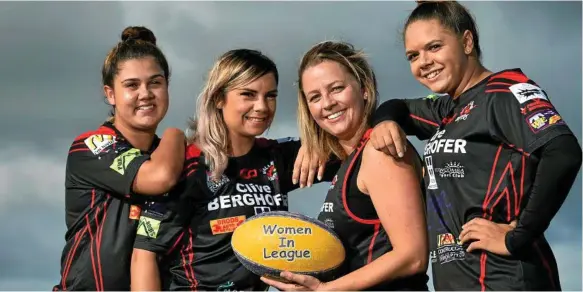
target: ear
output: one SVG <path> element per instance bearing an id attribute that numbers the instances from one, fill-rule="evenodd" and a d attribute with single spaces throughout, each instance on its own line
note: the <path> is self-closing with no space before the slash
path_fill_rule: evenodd
<path id="1" fill-rule="evenodd" d="M 104 85 L 103 89 L 104 91 L 104 95 L 106 96 L 107 100 L 110 105 L 115 106 L 115 101 L 114 92 L 113 88 L 107 85 Z"/>
<path id="2" fill-rule="evenodd" d="M 470 55 L 474 50 L 474 45 L 473 34 L 468 30 L 466 30 L 463 35 L 462 38 L 462 44 L 463 46 L 464 52 L 466 55 Z"/>
<path id="3" fill-rule="evenodd" d="M 216 104 L 216 108 L 219 109 L 221 109 L 222 110 L 224 106 L 224 100 L 219 100 Z"/>

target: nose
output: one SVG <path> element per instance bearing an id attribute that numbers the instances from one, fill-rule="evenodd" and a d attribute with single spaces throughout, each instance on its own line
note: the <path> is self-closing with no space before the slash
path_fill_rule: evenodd
<path id="1" fill-rule="evenodd" d="M 149 87 L 147 83 L 140 85 L 140 87 L 138 93 L 138 99 L 144 100 L 145 99 L 150 99 L 154 98 L 154 95 L 152 91 Z"/>
<path id="2" fill-rule="evenodd" d="M 268 108 L 267 101 L 265 96 L 262 96 L 258 98 L 254 104 L 254 111 L 259 112 L 266 112 Z"/>
<path id="3" fill-rule="evenodd" d="M 419 63 L 421 67 L 426 67 L 432 64 L 433 62 L 433 61 L 431 57 L 428 53 L 424 52 L 421 52 L 419 56 Z"/>
<path id="4" fill-rule="evenodd" d="M 330 94 L 326 94 L 322 96 L 322 106 L 324 110 L 330 110 L 337 104 L 336 100 L 329 95 Z"/>

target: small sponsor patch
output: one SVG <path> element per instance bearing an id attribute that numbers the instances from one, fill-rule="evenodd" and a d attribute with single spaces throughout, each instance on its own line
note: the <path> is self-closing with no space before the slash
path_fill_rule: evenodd
<path id="1" fill-rule="evenodd" d="M 423 99 L 435 101 L 436 100 L 440 97 L 439 96 L 435 94 L 430 94 L 428 95 Z"/>
<path id="2" fill-rule="evenodd" d="M 84 140 L 84 142 L 92 153 L 96 155 L 100 153 L 105 149 L 115 143 L 115 137 L 111 135 L 92 135 Z"/>
<path id="3" fill-rule="evenodd" d="M 243 216 L 238 216 L 218 219 L 210 221 L 210 225 L 211 229 L 213 235 L 228 233 L 232 233 L 235 229 L 245 221 L 246 217 L 247 216 L 241 215 Z"/>
<path id="4" fill-rule="evenodd" d="M 160 224 L 161 221 L 146 217 L 142 216 L 139 219 L 138 229 L 137 230 L 137 234 L 151 238 L 156 238 L 159 230 Z"/>
<path id="5" fill-rule="evenodd" d="M 536 112 L 528 117 L 526 121 L 533 132 L 537 133 L 553 125 L 559 125 L 564 124 L 564 122 L 558 113 L 552 109 L 548 109 Z"/>
<path id="6" fill-rule="evenodd" d="M 548 100 L 547 96 L 542 90 L 542 89 L 537 86 L 527 83 L 519 83 L 508 87 L 512 92 L 519 102 L 521 104 L 534 99 L 539 99 Z"/>
<path id="7" fill-rule="evenodd" d="M 129 150 L 116 157 L 113 162 L 110 166 L 111 169 L 117 172 L 122 175 L 124 175 L 127 167 L 132 160 L 139 156 L 141 156 L 141 152 L 139 149 L 133 148 Z"/>
<path id="8" fill-rule="evenodd" d="M 521 114 L 526 115 L 535 111 L 543 109 L 550 109 L 554 108 L 552 104 L 550 102 L 543 100 L 539 99 L 535 99 L 535 100 L 529 103 L 528 103 L 523 107 L 521 107 Z"/>
<path id="9" fill-rule="evenodd" d="M 130 208 L 129 215 L 129 219 L 131 219 L 135 220 L 139 219 L 141 213 L 141 209 L 139 206 L 135 205 L 131 205 Z"/>

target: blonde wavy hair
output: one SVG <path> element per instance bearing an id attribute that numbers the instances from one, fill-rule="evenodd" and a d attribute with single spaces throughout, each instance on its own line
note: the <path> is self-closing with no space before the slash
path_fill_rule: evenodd
<path id="1" fill-rule="evenodd" d="M 377 84 L 374 72 L 371 66 L 367 61 L 366 56 L 362 50 L 356 50 L 353 45 L 345 42 L 335 41 L 326 41 L 315 45 L 309 51 L 305 53 L 301 61 L 298 73 L 298 108 L 297 112 L 298 118 L 298 123 L 302 144 L 307 146 L 307 153 L 316 153 L 323 157 L 328 157 L 334 155 L 341 159 L 345 159 L 347 155 L 339 143 L 337 138 L 320 128 L 313 118 L 309 110 L 306 97 L 303 91 L 302 76 L 305 70 L 322 62 L 327 61 L 337 62 L 346 68 L 349 73 L 357 80 L 367 97 L 364 108 L 364 118 L 362 122 L 361 128 L 367 128 L 371 126 L 371 117 L 377 107 L 378 99 Z"/>
<path id="2" fill-rule="evenodd" d="M 259 51 L 247 49 L 235 49 L 225 53 L 216 61 L 209 73 L 208 79 L 198 98 L 195 117 L 189 126 L 188 142 L 196 144 L 204 154 L 206 164 L 210 167 L 212 179 L 219 179 L 227 167 L 230 144 L 227 127 L 223 118 L 222 110 L 218 108 L 218 104 L 225 101 L 227 92 L 250 83 L 268 73 L 273 73 L 278 84 L 278 73 L 277 68 L 273 61 Z"/>

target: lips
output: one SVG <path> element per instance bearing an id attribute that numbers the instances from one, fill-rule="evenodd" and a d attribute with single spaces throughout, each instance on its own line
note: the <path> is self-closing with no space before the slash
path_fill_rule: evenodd
<path id="1" fill-rule="evenodd" d="M 265 122 L 267 119 L 267 117 L 251 117 L 245 116 L 245 119 L 249 121 L 258 123 Z"/>
<path id="2" fill-rule="evenodd" d="M 340 117 L 344 114 L 346 110 L 342 110 L 337 112 L 336 112 L 327 116 L 326 115 L 326 119 L 330 120 L 334 120 L 339 118 Z"/>
<path id="3" fill-rule="evenodd" d="M 425 78 L 429 80 L 435 79 L 442 71 L 444 69 L 437 69 L 439 70 L 434 70 L 422 76 Z"/>
<path id="4" fill-rule="evenodd" d="M 136 111 L 141 112 L 152 112 L 154 110 L 155 106 L 156 105 L 150 104 L 146 104 L 148 105 L 142 105 L 137 107 L 136 110 Z"/>

